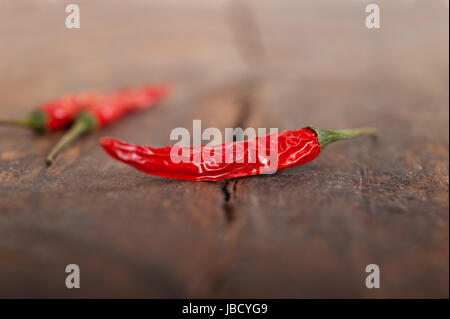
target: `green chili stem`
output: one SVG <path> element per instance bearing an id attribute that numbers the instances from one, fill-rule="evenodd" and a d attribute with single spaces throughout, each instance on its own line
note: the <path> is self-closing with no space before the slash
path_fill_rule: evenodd
<path id="1" fill-rule="evenodd" d="M 0 119 L 0 125 L 20 126 L 25 127 L 31 127 L 31 124 L 29 120 L 27 119 L 18 119 L 20 120 L 14 119 Z"/>
<path id="2" fill-rule="evenodd" d="M 44 132 L 46 129 L 46 123 L 47 115 L 43 112 L 39 110 L 35 110 L 31 115 L 31 116 L 25 119 L 0 119 L 0 125 L 7 125 L 14 126 L 27 127 L 33 129 L 38 132 Z"/>
<path id="3" fill-rule="evenodd" d="M 64 147 L 83 134 L 92 131 L 95 127 L 95 119 L 90 114 L 86 113 L 80 113 L 75 122 L 71 128 L 61 139 L 53 148 L 48 156 L 46 161 L 47 165 L 51 165 L 53 162 L 56 156 Z"/>
<path id="4" fill-rule="evenodd" d="M 312 127 L 309 127 L 314 130 L 318 136 L 319 143 L 323 150 L 327 145 L 340 140 L 353 138 L 359 136 L 365 135 L 375 138 L 378 136 L 377 131 L 373 128 L 346 129 L 340 130 L 323 130 Z"/>

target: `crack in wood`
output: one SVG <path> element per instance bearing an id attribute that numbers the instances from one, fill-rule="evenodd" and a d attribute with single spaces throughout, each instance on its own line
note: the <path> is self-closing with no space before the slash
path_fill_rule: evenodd
<path id="1" fill-rule="evenodd" d="M 253 110 L 254 98 L 255 92 L 261 77 L 259 73 L 261 68 L 261 62 L 264 51 L 259 30 L 255 18 L 253 8 L 248 4 L 241 1 L 234 1 L 229 4 L 230 24 L 234 29 L 238 50 L 250 71 L 250 75 L 246 83 L 242 84 L 239 90 L 241 91 L 236 102 L 240 108 L 239 116 L 234 127 L 245 129 L 248 123 Z M 223 196 L 223 210 L 228 227 L 235 223 L 237 219 L 233 197 L 236 197 L 238 180 L 233 179 L 223 181 L 220 185 Z M 236 136 L 233 136 L 233 142 L 236 142 Z"/>
<path id="2" fill-rule="evenodd" d="M 228 225 L 233 224 L 236 218 L 236 216 L 234 206 L 231 200 L 232 193 L 234 189 L 230 192 L 230 190 L 228 189 L 231 182 L 230 180 L 224 180 L 226 181 L 222 182 L 221 189 L 224 199 L 223 206 L 223 210 L 227 224 Z"/>
<path id="3" fill-rule="evenodd" d="M 250 83 L 245 84 L 241 94 L 238 101 L 240 108 L 240 112 L 235 127 L 244 129 L 246 126 L 251 113 L 253 102 L 254 83 L 250 82 Z M 221 185 L 221 189 L 224 199 L 223 209 L 227 223 L 227 225 L 230 225 L 236 221 L 236 215 L 234 205 L 232 202 L 232 196 L 236 196 L 236 191 L 238 180 L 231 179 L 223 181 Z M 236 136 L 233 136 L 233 142 L 236 142 L 237 140 Z"/>

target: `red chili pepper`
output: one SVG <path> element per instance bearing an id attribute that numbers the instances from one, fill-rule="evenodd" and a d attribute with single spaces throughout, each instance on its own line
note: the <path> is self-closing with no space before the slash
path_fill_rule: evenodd
<path id="1" fill-rule="evenodd" d="M 201 146 L 186 148 L 179 146 L 172 146 L 161 148 L 131 145 L 113 138 L 101 138 L 100 143 L 106 152 L 114 158 L 132 166 L 141 171 L 148 174 L 190 181 L 217 181 L 223 179 L 234 178 L 261 174 L 272 170 L 269 164 L 270 158 L 265 150 L 275 151 L 277 162 L 276 171 L 289 167 L 306 163 L 316 158 L 327 145 L 333 142 L 362 135 L 376 136 L 376 130 L 369 128 L 350 130 L 322 130 L 312 127 L 307 127 L 294 131 L 283 131 L 245 141 L 223 144 L 219 146 Z M 255 145 L 263 145 L 267 148 L 262 150 L 258 147 L 256 159 L 252 163 L 248 159 L 252 157 L 251 148 Z M 181 162 L 175 164 L 170 157 L 174 154 L 190 154 L 189 158 L 185 156 Z M 220 162 L 213 155 L 205 160 L 199 154 L 211 154 L 218 151 Z M 234 151 L 241 150 L 239 154 Z M 243 158 L 248 160 L 242 162 Z"/>
<path id="2" fill-rule="evenodd" d="M 31 128 L 39 132 L 50 131 L 56 131 L 64 129 L 72 123 L 77 115 L 84 105 L 91 103 L 92 100 L 98 97 L 98 93 L 79 93 L 75 94 L 69 94 L 57 99 L 49 101 L 43 104 L 26 119 L 14 120 L 0 120 L 0 124 L 22 126 Z"/>
<path id="3" fill-rule="evenodd" d="M 102 127 L 119 119 L 128 113 L 138 110 L 148 108 L 154 105 L 162 99 L 168 94 L 168 87 L 161 85 L 151 85 L 137 88 L 127 88 L 115 91 L 92 100 L 84 106 L 77 116 L 72 128 L 68 131 L 53 149 L 47 158 L 47 164 L 51 164 L 55 156 L 63 147 L 82 134 L 87 133 Z"/>

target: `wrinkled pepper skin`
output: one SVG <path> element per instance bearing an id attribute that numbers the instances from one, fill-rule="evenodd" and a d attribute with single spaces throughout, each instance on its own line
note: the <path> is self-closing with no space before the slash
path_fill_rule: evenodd
<path id="1" fill-rule="evenodd" d="M 145 173 L 164 177 L 189 181 L 212 181 L 256 175 L 265 173 L 270 174 L 289 167 L 304 164 L 315 159 L 324 148 L 329 144 L 340 140 L 353 138 L 362 135 L 377 137 L 377 132 L 371 128 L 336 130 L 323 130 L 309 126 L 298 130 L 277 132 L 264 136 L 244 141 L 223 144 L 218 146 L 198 146 L 189 148 L 178 146 L 172 146 L 161 148 L 154 148 L 147 146 L 132 145 L 113 138 L 102 138 L 99 143 L 111 157 L 132 166 Z M 175 154 L 179 156 L 175 162 L 170 154 Z"/>
<path id="2" fill-rule="evenodd" d="M 187 162 L 174 163 L 170 157 L 172 150 L 184 154 L 181 145 L 161 148 L 133 145 L 111 138 L 102 138 L 99 143 L 109 155 L 116 159 L 132 166 L 145 173 L 164 177 L 189 181 L 211 181 L 248 176 L 277 171 L 293 166 L 306 163 L 316 158 L 321 150 L 317 135 L 312 128 L 305 128 L 295 131 L 287 131 L 272 133 L 266 136 L 258 137 L 250 140 L 232 143 L 227 143 L 220 146 L 200 146 L 188 148 L 187 154 L 191 154 L 190 158 L 185 158 Z M 195 161 L 196 155 L 212 152 L 214 148 L 223 160 L 218 164 L 212 156 L 206 160 Z M 269 164 L 270 158 L 267 154 L 276 154 L 278 161 L 274 171 Z M 251 151 L 253 145 L 266 145 L 262 152 L 259 147 L 255 153 Z M 257 154 L 256 160 L 252 163 L 247 159 L 253 154 Z M 235 153 L 239 149 L 244 151 Z M 227 160 L 225 156 L 232 157 Z"/>

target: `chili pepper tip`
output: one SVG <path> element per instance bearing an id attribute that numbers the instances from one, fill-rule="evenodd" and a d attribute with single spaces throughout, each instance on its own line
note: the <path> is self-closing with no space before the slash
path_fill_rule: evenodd
<path id="1" fill-rule="evenodd" d="M 117 148 L 120 148 L 121 144 L 126 145 L 126 143 L 111 137 L 102 137 L 104 138 L 100 138 L 99 142 L 104 151 L 110 155 L 115 158 L 117 158 L 117 156 L 115 156 L 115 151 L 113 151 Z"/>

